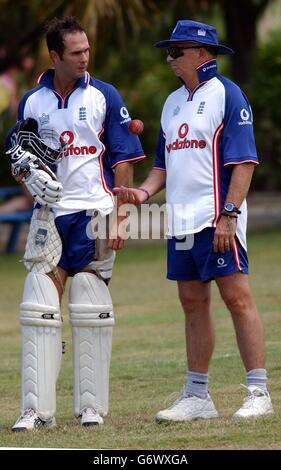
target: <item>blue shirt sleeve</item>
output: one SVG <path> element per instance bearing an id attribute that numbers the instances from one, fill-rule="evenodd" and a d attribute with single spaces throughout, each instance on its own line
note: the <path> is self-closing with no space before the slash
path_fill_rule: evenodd
<path id="1" fill-rule="evenodd" d="M 106 96 L 106 115 L 104 125 L 104 135 L 102 136 L 102 140 L 105 145 L 110 158 L 110 162 L 112 167 L 123 161 L 133 160 L 132 161 L 144 158 L 144 153 L 139 138 L 130 133 L 128 129 L 128 125 L 131 119 L 123 101 L 117 90 L 113 86 L 108 85 Z"/>
<path id="2" fill-rule="evenodd" d="M 24 118 L 24 108 L 27 100 L 26 100 L 25 96 L 20 100 L 18 108 L 18 121 L 23 120 Z"/>
<path id="3" fill-rule="evenodd" d="M 9 131 L 5 138 L 5 150 L 7 151 L 11 148 L 16 144 L 16 142 L 13 135 L 17 134 L 19 126 L 19 121 L 23 119 L 24 110 L 24 106 L 26 101 L 23 97 L 20 101 L 18 108 L 18 112 L 17 121 Z"/>
<path id="4" fill-rule="evenodd" d="M 18 129 L 18 127 L 17 122 L 9 131 L 5 138 L 5 151 L 7 151 L 11 149 L 16 143 L 15 139 L 14 138 L 14 134 L 16 134 Z"/>
<path id="5" fill-rule="evenodd" d="M 221 79 L 225 87 L 226 95 L 224 122 L 224 127 L 222 135 L 222 144 L 223 164 L 226 165 L 237 164 L 247 162 L 251 162 L 258 163 L 253 127 L 253 116 L 251 108 L 246 96 L 237 85 L 226 79 Z"/>
<path id="6" fill-rule="evenodd" d="M 25 116 L 25 107 L 27 103 L 29 97 L 35 93 L 43 87 L 40 85 L 26 92 L 21 99 L 18 108 L 18 121 L 25 119 L 27 117 L 34 117 L 32 116 Z"/>
<path id="7" fill-rule="evenodd" d="M 163 133 L 162 126 L 159 131 L 158 141 L 157 143 L 156 152 L 156 156 L 154 164 L 154 168 L 166 169 L 165 158 L 165 145 L 166 141 Z"/>

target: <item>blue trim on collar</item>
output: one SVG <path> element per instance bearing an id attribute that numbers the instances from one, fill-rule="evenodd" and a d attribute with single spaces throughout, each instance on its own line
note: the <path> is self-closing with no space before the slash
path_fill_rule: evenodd
<path id="1" fill-rule="evenodd" d="M 42 73 L 38 80 L 39 84 L 48 88 L 52 90 L 54 90 L 53 80 L 54 78 L 54 69 L 50 69 Z M 79 87 L 83 88 L 87 88 L 89 84 L 90 80 L 90 75 L 86 70 L 84 77 L 82 77 L 76 81 L 74 89 L 75 88 L 79 88 Z"/>
<path id="2" fill-rule="evenodd" d="M 54 89 L 53 84 L 54 73 L 54 69 L 50 69 L 42 73 L 38 79 L 38 84 L 46 87 L 51 89 L 52 90 Z"/>
<path id="3" fill-rule="evenodd" d="M 90 79 L 90 75 L 86 70 L 84 77 L 81 77 L 78 81 L 77 79 L 76 85 L 79 87 L 83 88 L 87 88 L 88 84 L 89 86 Z"/>
<path id="4" fill-rule="evenodd" d="M 197 69 L 198 76 L 200 83 L 205 82 L 209 80 L 214 77 L 217 73 L 217 63 L 216 59 L 212 59 L 208 61 L 203 63 L 203 64 L 198 66 Z"/>
<path id="5" fill-rule="evenodd" d="M 53 90 L 54 94 L 56 97 L 58 101 L 58 109 L 62 109 L 63 108 L 62 104 L 63 106 L 63 101 L 60 95 Z"/>
<path id="6" fill-rule="evenodd" d="M 68 102 L 71 95 L 75 92 L 76 88 L 72 90 L 64 99 L 64 108 L 67 108 L 68 106 Z"/>
<path id="7" fill-rule="evenodd" d="M 202 82 L 192 91 L 187 88 L 188 92 L 189 92 L 189 96 L 187 100 L 188 101 L 192 101 L 194 95 L 197 91 L 199 89 L 207 82 L 205 81 L 203 82 Z"/>

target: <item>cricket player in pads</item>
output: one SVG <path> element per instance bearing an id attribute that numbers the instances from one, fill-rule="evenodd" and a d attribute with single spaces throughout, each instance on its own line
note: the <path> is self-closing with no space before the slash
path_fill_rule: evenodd
<path id="1" fill-rule="evenodd" d="M 56 402 L 56 382 L 60 368 L 62 347 L 61 340 L 61 319 L 60 302 L 67 277 L 72 276 L 69 298 L 69 309 L 73 340 L 74 414 L 81 419 L 81 425 L 88 426 L 102 424 L 108 411 L 109 373 L 114 316 L 111 296 L 107 285 L 111 275 L 116 250 L 121 249 L 124 243 L 117 230 L 108 240 L 95 240 L 90 234 L 89 228 L 93 214 L 103 218 L 113 211 L 115 201 L 111 190 L 114 185 L 131 185 L 134 163 L 145 158 L 139 139 L 128 131 L 129 114 L 117 90 L 111 85 L 98 80 L 87 72 L 90 48 L 86 33 L 74 17 L 61 19 L 55 19 L 48 24 L 46 38 L 50 56 L 54 68 L 46 71 L 40 76 L 37 87 L 27 92 L 20 101 L 17 124 L 10 132 L 6 140 L 13 173 L 30 191 L 36 203 L 24 257 L 25 264 L 30 271 L 26 278 L 22 302 L 20 306 L 20 320 L 22 327 L 22 396 L 21 415 L 13 427 L 13 431 L 23 431 L 55 426 Z M 59 136 L 54 146 L 55 134 Z M 117 217 L 117 225 L 123 218 Z"/>

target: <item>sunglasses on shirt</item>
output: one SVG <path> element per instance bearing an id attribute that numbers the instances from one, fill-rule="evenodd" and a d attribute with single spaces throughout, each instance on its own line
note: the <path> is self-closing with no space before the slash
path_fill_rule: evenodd
<path id="1" fill-rule="evenodd" d="M 201 46 L 189 46 L 185 47 L 170 47 L 166 49 L 167 53 L 170 57 L 174 59 L 184 56 L 184 50 L 187 49 L 197 49 L 203 47 Z"/>

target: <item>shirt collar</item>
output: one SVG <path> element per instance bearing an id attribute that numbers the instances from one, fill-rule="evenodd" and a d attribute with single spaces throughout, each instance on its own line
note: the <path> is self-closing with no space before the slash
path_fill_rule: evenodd
<path id="1" fill-rule="evenodd" d="M 38 79 L 38 84 L 54 90 L 53 80 L 54 78 L 54 69 L 50 69 L 42 73 Z M 90 74 L 86 71 L 83 77 L 79 78 L 76 82 L 74 88 L 85 88 L 89 85 L 90 79 Z"/>
<path id="2" fill-rule="evenodd" d="M 200 83 L 205 82 L 209 80 L 214 77 L 217 73 L 217 63 L 216 59 L 211 59 L 198 66 L 196 70 L 197 70 L 198 75 Z"/>

